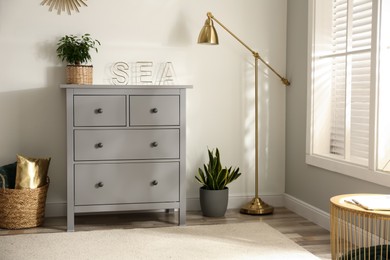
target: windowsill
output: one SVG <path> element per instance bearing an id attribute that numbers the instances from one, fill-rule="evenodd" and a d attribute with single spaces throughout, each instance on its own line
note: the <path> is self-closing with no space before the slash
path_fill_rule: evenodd
<path id="1" fill-rule="evenodd" d="M 306 155 L 306 163 L 310 165 L 314 166 L 334 172 L 342 174 L 365 181 L 371 182 L 383 186 L 390 187 L 390 174 L 385 173 L 377 171 L 370 170 L 364 167 L 357 165 L 350 164 L 343 162 L 324 157 L 317 155 Z"/>

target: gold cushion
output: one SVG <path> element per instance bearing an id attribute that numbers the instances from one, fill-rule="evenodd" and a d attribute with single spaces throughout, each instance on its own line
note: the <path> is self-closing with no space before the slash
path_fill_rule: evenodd
<path id="1" fill-rule="evenodd" d="M 48 169 L 51 158 L 44 158 L 40 159 L 36 158 L 28 158 L 18 155 L 17 156 L 17 164 L 15 186 L 16 189 L 34 189 L 43 186 L 47 183 L 47 177 Z"/>

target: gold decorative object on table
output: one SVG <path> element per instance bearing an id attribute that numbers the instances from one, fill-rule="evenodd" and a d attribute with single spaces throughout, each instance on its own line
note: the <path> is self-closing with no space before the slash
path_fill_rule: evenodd
<path id="1" fill-rule="evenodd" d="M 259 54 L 260 53 L 254 51 L 213 16 L 211 12 L 207 12 L 207 18 L 198 38 L 198 43 L 202 44 L 206 44 L 215 45 L 219 44 L 218 36 L 214 26 L 213 21 L 217 23 L 226 31 L 238 41 L 247 49 L 251 52 L 255 60 L 255 127 L 255 197 L 240 210 L 241 213 L 254 215 L 271 214 L 273 211 L 273 207 L 267 204 L 261 200 L 258 194 L 258 181 L 259 177 L 258 168 L 258 136 L 259 134 L 258 125 L 258 62 L 259 60 L 265 65 L 274 73 L 279 77 L 285 86 L 289 86 L 290 82 L 275 71 Z"/>
<path id="2" fill-rule="evenodd" d="M 49 6 L 49 11 L 51 11 L 54 9 L 53 8 L 57 10 L 57 14 L 59 14 L 60 15 L 62 11 L 67 12 L 70 16 L 72 11 L 80 12 L 79 11 L 79 7 L 83 6 L 87 6 L 88 5 L 84 2 L 87 0 L 43 0 L 41 3 L 41 5 L 45 5 Z"/>
<path id="3" fill-rule="evenodd" d="M 390 195 L 380 194 L 346 194 L 337 196 L 331 198 L 331 218 L 330 222 L 331 226 L 331 249 L 332 259 L 348 260 L 353 259 L 360 259 L 364 260 L 369 259 L 390 259 Z M 379 209 L 387 209 L 385 210 L 367 210 L 366 207 L 370 207 L 369 198 L 372 198 L 372 204 Z M 384 204 L 378 206 L 378 200 L 384 201 Z"/>

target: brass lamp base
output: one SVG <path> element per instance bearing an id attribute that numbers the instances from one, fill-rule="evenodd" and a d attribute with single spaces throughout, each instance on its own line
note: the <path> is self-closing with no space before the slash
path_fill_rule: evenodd
<path id="1" fill-rule="evenodd" d="M 255 197 L 252 201 L 243 206 L 240 210 L 240 213 L 252 215 L 259 215 L 272 214 L 273 212 L 273 207 L 269 205 L 262 201 L 259 197 Z"/>

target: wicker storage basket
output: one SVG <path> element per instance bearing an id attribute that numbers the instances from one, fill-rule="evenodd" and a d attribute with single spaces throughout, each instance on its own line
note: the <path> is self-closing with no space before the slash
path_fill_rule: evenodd
<path id="1" fill-rule="evenodd" d="M 92 84 L 93 80 L 93 66 L 91 65 L 67 65 L 66 71 L 67 77 L 67 83 L 70 84 Z"/>
<path id="2" fill-rule="evenodd" d="M 49 178 L 47 178 L 47 182 L 44 186 L 34 189 L 9 189 L 5 188 L 5 184 L 4 177 L 0 174 L 3 184 L 0 190 L 0 228 L 13 229 L 30 228 L 39 226 L 43 223 L 45 212 L 45 206 L 47 193 L 49 185 Z"/>

